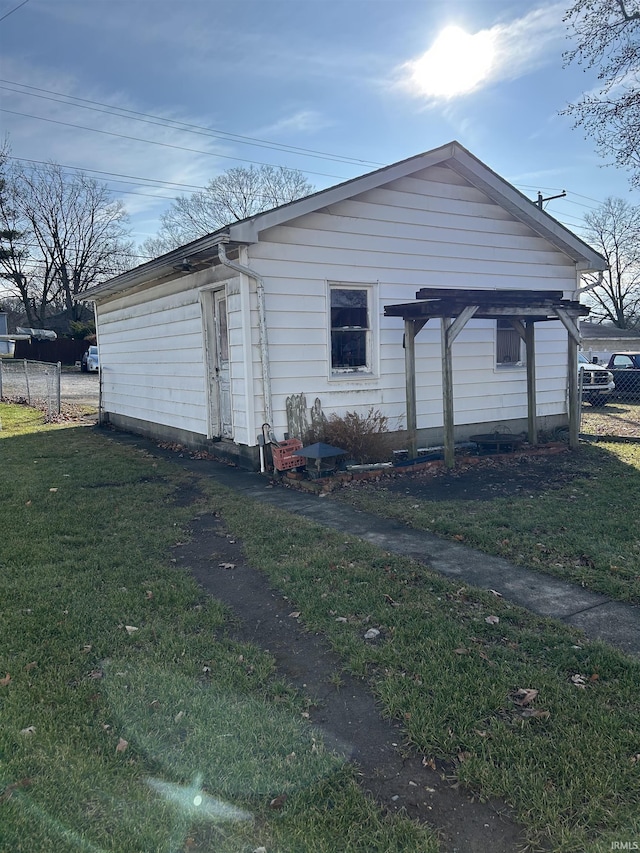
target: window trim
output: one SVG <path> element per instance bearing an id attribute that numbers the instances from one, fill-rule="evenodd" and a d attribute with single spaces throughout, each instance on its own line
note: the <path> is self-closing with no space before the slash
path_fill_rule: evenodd
<path id="1" fill-rule="evenodd" d="M 334 381 L 365 380 L 378 378 L 378 356 L 379 320 L 377 308 L 378 302 L 378 282 L 355 282 L 328 280 L 326 284 L 326 299 L 327 359 L 328 379 Z M 365 331 L 366 365 L 354 368 L 334 368 L 332 364 L 332 339 L 333 329 L 331 323 L 331 294 L 333 290 L 358 290 L 367 292 L 367 319 L 368 325 Z"/>

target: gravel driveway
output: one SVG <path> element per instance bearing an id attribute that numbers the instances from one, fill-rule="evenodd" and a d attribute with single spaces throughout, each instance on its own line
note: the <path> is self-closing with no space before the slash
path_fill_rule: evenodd
<path id="1" fill-rule="evenodd" d="M 83 373 L 79 371 L 73 371 L 67 372 L 63 371 L 61 375 L 61 404 L 64 412 L 65 405 L 94 407 L 97 411 L 99 394 L 99 375 L 96 373 Z"/>

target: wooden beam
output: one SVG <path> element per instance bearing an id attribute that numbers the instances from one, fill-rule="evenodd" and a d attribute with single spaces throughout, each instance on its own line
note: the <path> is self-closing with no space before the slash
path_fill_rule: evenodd
<path id="1" fill-rule="evenodd" d="M 574 317 L 585 316 L 590 312 L 586 307 L 580 308 L 557 306 L 550 303 L 542 305 L 534 304 L 526 306 L 490 305 L 480 305 L 476 311 L 476 316 L 483 319 L 500 318 L 534 318 L 540 321 L 552 321 L 559 318 L 558 312 L 562 311 L 565 317 Z M 423 302 L 421 303 L 404 303 L 384 306 L 384 314 L 389 317 L 393 316 L 417 319 L 421 317 L 429 318 L 446 316 L 451 317 L 457 317 L 470 303 L 445 302 L 447 303 Z"/>
<path id="2" fill-rule="evenodd" d="M 412 459 L 417 457 L 417 418 L 415 366 L 415 338 L 419 332 L 426 324 L 428 319 L 413 320 L 406 318 L 405 323 L 405 331 L 403 339 L 403 347 L 405 351 L 406 406 L 407 416 L 408 450 Z"/>
<path id="3" fill-rule="evenodd" d="M 579 444 L 579 433 L 580 411 L 581 402 L 579 394 L 578 377 L 578 340 L 569 332 L 568 339 L 568 406 L 569 428 L 569 448 L 575 450 Z"/>
<path id="4" fill-rule="evenodd" d="M 453 468 L 455 464 L 455 458 L 453 386 L 452 347 L 454 341 L 478 309 L 477 305 L 468 305 L 462 310 L 453 323 L 450 318 L 446 317 L 441 318 L 442 379 L 443 397 L 444 458 L 446 467 Z"/>
<path id="5" fill-rule="evenodd" d="M 415 351 L 416 322 L 410 319 L 405 319 L 404 345 L 405 355 L 406 404 L 407 430 L 409 456 L 413 459 L 417 457 L 417 437 L 416 392 Z"/>
<path id="6" fill-rule="evenodd" d="M 475 314 L 479 307 L 478 305 L 468 305 L 463 309 L 449 328 L 447 334 L 449 344 L 452 345 L 455 340 L 463 329 L 466 324 Z"/>
<path id="7" fill-rule="evenodd" d="M 535 351 L 535 322 L 527 322 L 524 328 L 524 334 L 526 357 L 527 400 L 528 412 L 528 437 L 529 443 L 533 446 L 537 446 L 538 442 L 537 415 L 536 388 Z"/>
<path id="8" fill-rule="evenodd" d="M 450 318 L 444 316 L 441 320 L 441 341 L 443 408 L 444 446 L 444 459 L 446 468 L 453 468 L 455 464 L 454 429 L 453 386 L 452 359 L 452 342 L 449 335 L 451 324 Z"/>
<path id="9" fill-rule="evenodd" d="M 520 320 L 514 318 L 510 318 L 509 321 L 511 325 L 515 330 L 518 334 L 522 341 L 526 342 L 526 338 L 525 327 L 524 323 Z"/>
<path id="10" fill-rule="evenodd" d="M 581 341 L 581 336 L 576 322 L 574 318 L 576 315 L 566 309 L 558 307 L 554 307 L 554 312 L 563 324 L 576 345 L 577 348 Z"/>

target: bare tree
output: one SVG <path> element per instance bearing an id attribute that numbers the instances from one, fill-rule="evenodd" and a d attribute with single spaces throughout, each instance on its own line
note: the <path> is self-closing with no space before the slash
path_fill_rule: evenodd
<path id="1" fill-rule="evenodd" d="M 585 293 L 586 300 L 591 305 L 593 318 L 598 322 L 610 322 L 622 329 L 640 327 L 640 207 L 633 206 L 618 198 L 608 198 L 600 208 L 584 216 L 585 225 L 584 236 L 607 260 L 609 268 L 604 274 L 601 283 Z M 598 277 L 586 276 L 587 283 L 596 284 Z"/>
<path id="2" fill-rule="evenodd" d="M 577 0 L 563 17 L 576 40 L 575 47 L 565 53 L 566 65 L 575 62 L 587 68 L 598 68 L 599 90 L 585 94 L 575 103 L 568 106 L 563 112 L 575 119 L 575 127 L 581 127 L 586 135 L 593 138 L 598 149 L 616 165 L 630 170 L 632 186 L 640 186 L 640 9 L 636 0 Z"/>
<path id="3" fill-rule="evenodd" d="M 302 172 L 284 167 L 262 166 L 258 168 L 251 166 L 233 168 L 211 180 L 205 190 L 176 198 L 172 205 L 161 217 L 161 227 L 156 237 L 146 240 L 142 247 L 146 254 L 154 257 L 235 222 L 309 194 L 313 191 L 312 185 L 307 182 Z"/>
<path id="4" fill-rule="evenodd" d="M 7 283 L 10 294 L 20 298 L 30 325 L 44 326 L 47 314 L 54 310 L 66 310 L 69 321 L 78 320 L 81 310 L 75 299 L 90 287 L 132 266 L 133 245 L 129 238 L 126 212 L 121 202 L 112 200 L 107 187 L 79 172 L 70 176 L 54 163 L 29 169 L 5 169 L 5 189 L 0 195 L 0 223 L 5 251 L 0 256 L 0 275 Z"/>

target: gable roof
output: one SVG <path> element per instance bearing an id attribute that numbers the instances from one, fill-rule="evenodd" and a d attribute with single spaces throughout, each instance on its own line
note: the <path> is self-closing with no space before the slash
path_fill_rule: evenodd
<path id="1" fill-rule="evenodd" d="M 438 148 L 412 157 L 231 224 L 135 268 L 85 292 L 81 299 L 88 299 L 120 292 L 147 282 L 180 276 L 179 265 L 186 257 L 212 261 L 219 243 L 243 244 L 247 245 L 258 241 L 261 232 L 294 219 L 436 165 L 448 166 L 493 201 L 549 242 L 575 262 L 581 270 L 598 271 L 608 269 L 605 258 L 484 164 L 456 140 Z"/>

